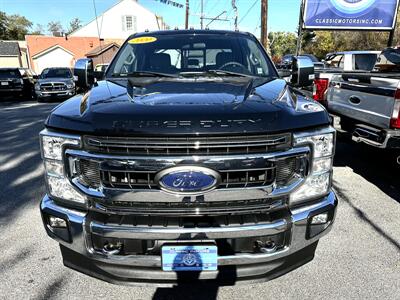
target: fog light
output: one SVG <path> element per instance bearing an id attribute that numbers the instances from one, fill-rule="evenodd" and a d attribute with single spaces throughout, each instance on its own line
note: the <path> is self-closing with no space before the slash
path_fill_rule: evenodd
<path id="1" fill-rule="evenodd" d="M 326 212 L 324 213 L 322 213 L 317 215 L 313 217 L 312 216 L 311 223 L 313 225 L 320 224 L 324 224 L 328 222 L 328 213 Z"/>
<path id="2" fill-rule="evenodd" d="M 49 225 L 53 228 L 67 228 L 67 223 L 64 219 L 52 216 L 49 216 Z"/>

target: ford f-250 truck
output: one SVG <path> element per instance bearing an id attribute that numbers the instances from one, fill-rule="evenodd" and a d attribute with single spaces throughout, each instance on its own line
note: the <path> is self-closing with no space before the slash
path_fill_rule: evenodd
<path id="1" fill-rule="evenodd" d="M 327 106 L 330 113 L 339 117 L 342 129 L 352 134 L 352 139 L 357 142 L 362 142 L 375 147 L 389 149 L 397 151 L 400 149 L 400 49 L 389 49 L 383 51 L 376 62 L 374 70 L 370 72 L 353 72 L 334 75 L 327 91 Z"/>
<path id="2" fill-rule="evenodd" d="M 64 264 L 71 268 L 104 280 L 117 283 L 154 283 L 165 285 L 194 280 L 232 284 L 238 281 L 255 281 L 271 279 L 312 260 L 319 239 L 330 230 L 334 221 L 337 200 L 331 188 L 335 135 L 327 113 L 322 106 L 304 97 L 294 86 L 308 85 L 312 82 L 313 64 L 307 59 L 298 58 L 292 77 L 293 85 L 281 79 L 264 49 L 253 35 L 239 32 L 204 30 L 177 30 L 135 34 L 126 41 L 107 69 L 104 80 L 95 82 L 92 61 L 88 59 L 79 60 L 75 67 L 78 86 L 87 90 L 86 94 L 73 97 L 54 109 L 45 123 L 46 128 L 40 133 L 42 154 L 44 162 L 47 193 L 40 204 L 43 221 L 48 235 L 60 243 Z"/>

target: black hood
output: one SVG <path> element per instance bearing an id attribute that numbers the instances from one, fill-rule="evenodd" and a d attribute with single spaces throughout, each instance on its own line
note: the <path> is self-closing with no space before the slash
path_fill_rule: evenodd
<path id="1" fill-rule="evenodd" d="M 99 135 L 118 136 L 141 135 L 181 135 L 267 133 L 291 131 L 330 124 L 328 114 L 320 105 L 307 99 L 287 85 L 284 80 L 278 79 L 252 82 L 249 78 L 236 78 L 229 80 L 216 79 L 212 80 L 186 79 L 172 79 L 150 80 L 144 84 L 130 83 L 125 79 L 100 82 L 86 94 L 76 96 L 56 107 L 49 117 L 46 123 L 47 127 L 75 132 Z"/>

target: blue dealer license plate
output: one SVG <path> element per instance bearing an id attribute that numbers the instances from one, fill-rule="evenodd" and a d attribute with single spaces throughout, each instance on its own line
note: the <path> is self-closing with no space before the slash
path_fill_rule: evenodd
<path id="1" fill-rule="evenodd" d="M 193 245 L 189 246 L 162 246 L 162 267 L 163 271 L 210 271 L 217 270 L 217 261 L 218 257 L 217 252 L 217 246 L 213 245 Z"/>

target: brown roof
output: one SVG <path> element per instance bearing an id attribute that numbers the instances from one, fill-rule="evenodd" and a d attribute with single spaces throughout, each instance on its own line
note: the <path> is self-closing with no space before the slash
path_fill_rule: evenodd
<path id="1" fill-rule="evenodd" d="M 49 49 L 57 46 L 61 47 L 71 53 L 74 57 L 74 59 L 84 58 L 86 53 L 90 51 L 100 45 L 99 39 L 94 37 L 56 37 L 52 36 L 30 35 L 26 35 L 26 40 L 30 58 L 31 66 L 34 66 L 32 58 L 33 57 L 41 53 L 45 53 Z"/>
<path id="2" fill-rule="evenodd" d="M 118 48 L 119 48 L 119 45 L 113 42 L 111 43 L 105 44 L 97 47 L 93 49 L 84 55 L 86 55 L 88 57 L 93 56 L 97 56 L 106 51 L 110 48 L 114 46 Z"/>

